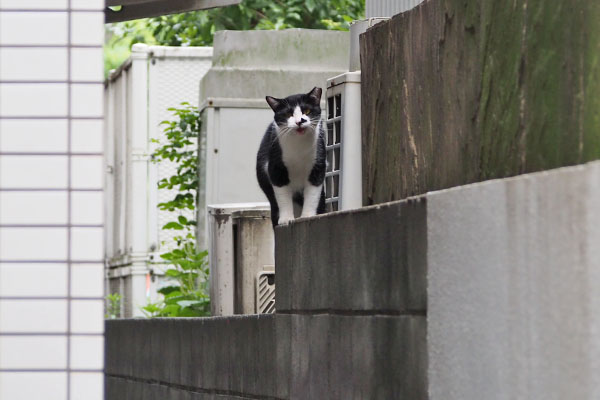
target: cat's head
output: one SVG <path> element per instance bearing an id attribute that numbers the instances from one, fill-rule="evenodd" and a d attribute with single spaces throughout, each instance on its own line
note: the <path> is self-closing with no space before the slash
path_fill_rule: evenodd
<path id="1" fill-rule="evenodd" d="M 321 117 L 320 101 L 322 92 L 321 88 L 315 86 L 309 93 L 292 95 L 283 99 L 279 99 L 269 96 L 265 97 L 267 102 L 274 112 L 274 119 L 280 130 L 282 130 L 287 133 L 303 135 L 308 132 L 315 132 L 317 124 Z"/>

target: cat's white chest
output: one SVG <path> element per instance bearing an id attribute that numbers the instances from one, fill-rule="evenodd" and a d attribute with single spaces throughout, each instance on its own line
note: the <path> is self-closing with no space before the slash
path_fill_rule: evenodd
<path id="1" fill-rule="evenodd" d="M 308 133 L 304 135 L 293 135 L 280 139 L 280 143 L 282 150 L 282 160 L 287 169 L 291 187 L 295 190 L 301 190 L 307 181 L 316 159 L 316 135 L 313 133 Z"/>

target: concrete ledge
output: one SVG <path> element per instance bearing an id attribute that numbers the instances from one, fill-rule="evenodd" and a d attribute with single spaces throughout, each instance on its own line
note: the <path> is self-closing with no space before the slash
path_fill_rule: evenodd
<path id="1" fill-rule="evenodd" d="M 536 400 L 597 399 L 600 393 L 600 162 L 527 175 L 428 194 L 428 329 L 430 396 L 431 400 L 528 399 Z"/>
<path id="2" fill-rule="evenodd" d="M 220 318 L 126 320 L 115 320 L 106 322 L 106 374 L 122 378 L 190 387 L 209 392 L 217 390 L 238 394 L 242 393 L 278 397 L 276 381 L 288 381 L 289 370 L 284 363 L 277 365 L 276 352 L 272 350 L 275 345 L 275 337 L 282 328 L 286 329 L 284 316 L 276 321 L 273 315 Z"/>
<path id="3" fill-rule="evenodd" d="M 106 349 L 107 399 L 192 399 L 219 398 L 286 399 L 384 399 L 399 398 L 426 399 L 426 366 L 425 317 L 322 315 L 278 315 L 191 319 L 111 320 L 106 323 Z"/>
<path id="4" fill-rule="evenodd" d="M 276 228 L 276 306 L 278 312 L 310 310 L 374 311 L 383 314 L 426 314 L 426 260 L 427 242 L 425 198 L 420 198 L 299 220 L 286 227 Z"/>

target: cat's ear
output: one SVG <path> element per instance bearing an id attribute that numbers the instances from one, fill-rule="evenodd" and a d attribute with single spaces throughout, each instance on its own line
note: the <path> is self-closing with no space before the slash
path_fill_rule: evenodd
<path id="1" fill-rule="evenodd" d="M 319 105 L 322 93 L 322 89 L 319 87 L 314 87 L 308 94 L 308 95 L 310 98 L 315 104 L 315 105 Z"/>
<path id="2" fill-rule="evenodd" d="M 272 109 L 274 111 L 276 111 L 279 106 L 281 102 L 281 100 L 275 98 L 270 96 L 266 96 L 266 100 L 269 105 Z"/>

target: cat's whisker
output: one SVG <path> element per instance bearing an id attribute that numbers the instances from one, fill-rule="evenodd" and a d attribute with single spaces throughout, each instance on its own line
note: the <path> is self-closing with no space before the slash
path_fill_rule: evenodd
<path id="1" fill-rule="evenodd" d="M 286 127 L 280 127 L 278 134 L 277 132 L 277 137 L 278 139 L 291 133 L 292 132 L 292 128 Z"/>

